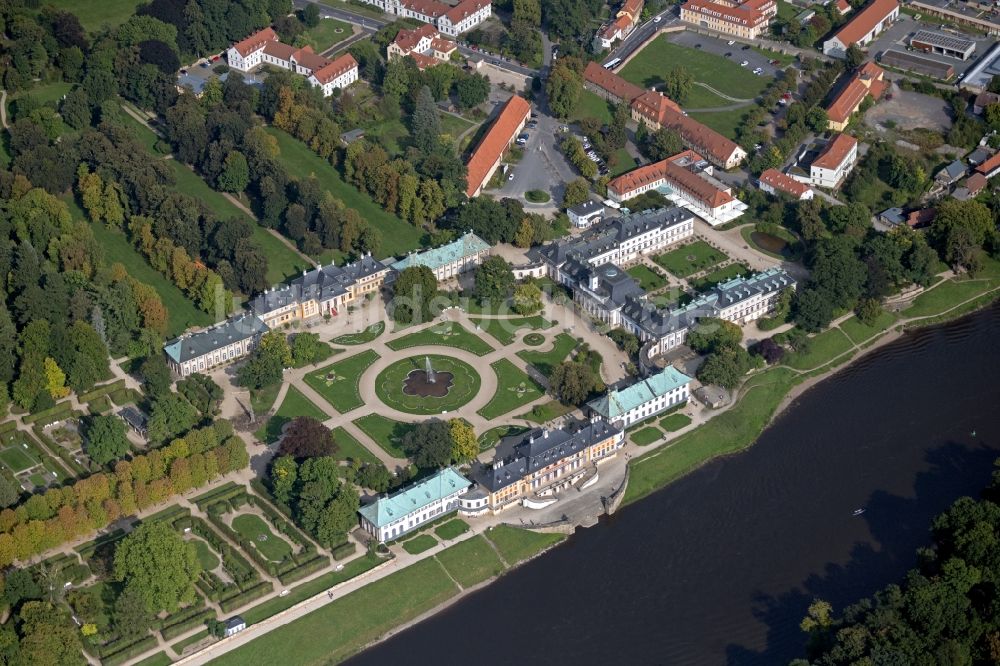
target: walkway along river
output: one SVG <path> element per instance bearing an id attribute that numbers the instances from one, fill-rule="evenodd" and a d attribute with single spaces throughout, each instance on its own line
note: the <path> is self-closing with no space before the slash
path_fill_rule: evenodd
<path id="1" fill-rule="evenodd" d="M 1000 304 L 954 323 L 913 333 L 869 355 L 804 394 L 744 453 L 708 465 L 589 529 L 579 531 L 568 542 L 451 607 L 353 658 L 352 664 L 428 663 L 465 664 L 784 664 L 804 651 L 804 636 L 797 626 L 814 596 L 828 600 L 838 609 L 900 578 L 915 562 L 914 549 L 926 543 L 930 519 L 962 494 L 975 494 L 989 482 L 992 461 L 1000 455 L 1000 346 Z"/>

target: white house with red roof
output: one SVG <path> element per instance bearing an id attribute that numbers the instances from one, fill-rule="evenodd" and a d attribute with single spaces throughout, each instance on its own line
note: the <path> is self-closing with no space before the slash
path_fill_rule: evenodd
<path id="1" fill-rule="evenodd" d="M 814 198 L 814 190 L 807 185 L 794 179 L 790 176 L 772 168 L 764 171 L 760 176 L 758 180 L 759 186 L 761 190 L 770 194 L 777 195 L 779 192 L 789 196 L 796 200 L 806 200 Z"/>
<path id="2" fill-rule="evenodd" d="M 614 20 L 604 26 L 598 31 L 594 41 L 594 51 L 599 51 L 610 48 L 615 41 L 624 40 L 635 28 L 639 24 L 645 0 L 625 0 L 616 15 Z"/>
<path id="3" fill-rule="evenodd" d="M 292 71 L 294 73 L 307 77 L 311 85 L 322 89 L 324 96 L 332 95 L 334 89 L 347 87 L 358 79 L 358 64 L 350 54 L 344 54 L 332 60 L 318 54 L 309 46 L 299 48 L 282 43 L 275 32 L 270 26 L 231 46 L 227 52 L 227 62 L 232 69 L 247 72 L 261 65 L 269 65 Z"/>
<path id="4" fill-rule="evenodd" d="M 434 26 L 443 34 L 454 37 L 477 26 L 492 15 L 491 0 L 461 0 L 454 6 L 435 0 L 361 0 L 367 4 L 374 5 L 386 13 L 414 19 Z"/>
<path id="5" fill-rule="evenodd" d="M 410 30 L 401 29 L 394 40 L 387 48 L 387 57 L 390 61 L 406 56 L 412 57 L 420 70 L 445 62 L 449 61 L 458 48 L 455 42 L 443 38 L 439 32 L 430 24 L 426 24 L 418 28 Z"/>

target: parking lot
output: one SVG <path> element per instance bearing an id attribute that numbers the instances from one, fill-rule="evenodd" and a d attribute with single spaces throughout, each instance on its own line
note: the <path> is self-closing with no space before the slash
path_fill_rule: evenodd
<path id="1" fill-rule="evenodd" d="M 673 43 L 691 48 L 697 48 L 700 43 L 700 49 L 705 52 L 725 57 L 738 64 L 744 61 L 748 62 L 747 69 L 751 71 L 758 68 L 762 70 L 762 77 L 773 78 L 780 67 L 771 64 L 770 59 L 765 55 L 737 42 L 730 46 L 726 40 L 687 31 L 683 31 L 669 36 L 668 40 Z"/>
<path id="2" fill-rule="evenodd" d="M 925 17 L 919 21 L 905 14 L 901 14 L 899 19 L 875 40 L 868 48 L 869 55 L 876 58 L 889 48 L 907 52 L 910 37 L 917 31 L 922 29 L 952 34 L 976 41 L 976 51 L 972 57 L 964 61 L 960 59 L 937 54 L 914 51 L 920 57 L 951 65 L 955 69 L 956 79 L 970 69 L 990 48 L 996 41 L 995 37 L 977 36 L 946 27 L 942 30 L 940 22 L 935 22 L 933 17 Z"/>

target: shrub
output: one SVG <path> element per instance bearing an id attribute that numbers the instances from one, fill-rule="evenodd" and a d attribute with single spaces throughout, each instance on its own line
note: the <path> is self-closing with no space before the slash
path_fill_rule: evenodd
<path id="1" fill-rule="evenodd" d="M 249 603 L 273 591 L 273 584 L 269 582 L 262 582 L 256 586 L 237 596 L 220 603 L 220 607 L 224 612 L 228 613 Z"/>
<path id="2" fill-rule="evenodd" d="M 347 542 L 333 549 L 331 553 L 334 559 L 338 561 L 342 560 L 355 553 L 356 549 L 356 544 L 353 542 Z"/>

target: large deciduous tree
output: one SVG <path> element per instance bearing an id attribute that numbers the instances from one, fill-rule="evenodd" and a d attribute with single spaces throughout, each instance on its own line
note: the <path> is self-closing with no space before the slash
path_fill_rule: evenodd
<path id="1" fill-rule="evenodd" d="M 279 455 L 300 459 L 327 456 L 332 456 L 337 450 L 337 445 L 331 430 L 314 418 L 300 415 L 285 425 L 279 448 Z"/>
<path id="2" fill-rule="evenodd" d="M 124 422 L 116 416 L 106 415 L 97 415 L 88 418 L 85 422 L 84 436 L 85 444 L 84 448 L 89 457 L 99 465 L 105 465 L 114 460 L 122 458 L 129 452 L 130 448 L 126 435 L 126 427 Z"/>
<path id="3" fill-rule="evenodd" d="M 400 272 L 393 286 L 393 297 L 389 310 L 390 316 L 397 322 L 401 324 L 409 324 L 427 322 L 432 318 L 431 306 L 432 302 L 437 293 L 437 280 L 432 271 L 426 266 L 411 266 Z"/>
<path id="4" fill-rule="evenodd" d="M 406 433 L 402 439 L 401 445 L 403 449 L 413 460 L 416 465 L 421 468 L 440 468 L 446 466 L 450 463 L 453 449 L 453 443 L 449 423 L 438 420 L 429 420 L 416 424 L 413 429 Z"/>
<path id="5" fill-rule="evenodd" d="M 491 255 L 477 269 L 475 275 L 475 287 L 474 292 L 477 299 L 482 303 L 489 303 L 500 304 L 510 297 L 514 284 L 514 277 L 510 265 L 501 256 Z"/>
<path id="6" fill-rule="evenodd" d="M 125 584 L 126 590 L 136 593 L 150 612 L 175 611 L 179 604 L 192 602 L 195 598 L 194 584 L 201 572 L 201 566 L 193 543 L 187 542 L 165 521 L 143 523 L 120 542 L 115 551 L 114 564 L 115 579 Z"/>

